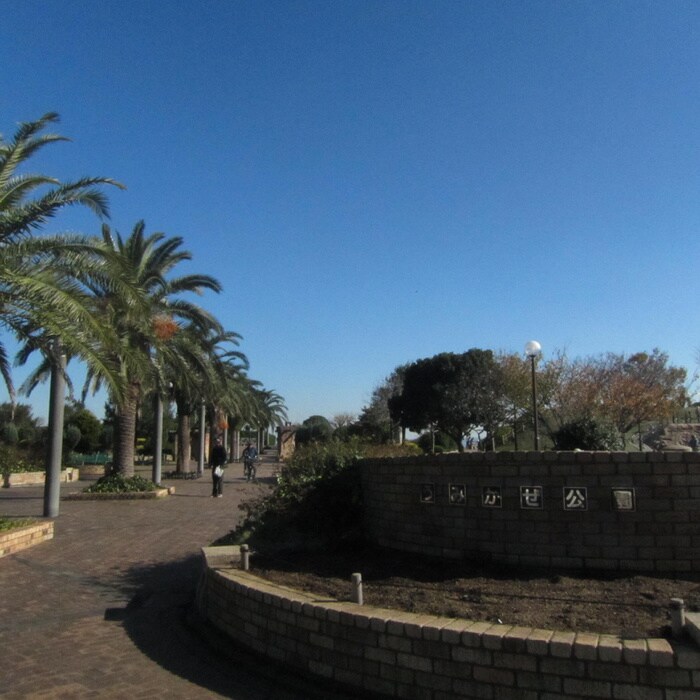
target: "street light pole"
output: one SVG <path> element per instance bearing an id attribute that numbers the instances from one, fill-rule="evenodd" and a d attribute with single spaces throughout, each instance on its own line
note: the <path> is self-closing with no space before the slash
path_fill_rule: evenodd
<path id="1" fill-rule="evenodd" d="M 60 493 L 60 482 L 62 458 L 64 413 L 65 399 L 65 380 L 66 356 L 63 352 L 60 342 L 57 338 L 53 344 L 53 354 L 51 358 L 51 375 L 48 429 L 49 437 L 49 444 L 46 459 L 46 469 L 43 516 L 53 518 L 57 517 L 59 513 Z"/>
<path id="2" fill-rule="evenodd" d="M 539 451 L 538 414 L 537 407 L 537 400 L 536 377 L 535 366 L 536 358 L 541 354 L 541 346 L 539 342 L 533 340 L 525 344 L 525 354 L 530 358 L 531 362 L 532 392 L 533 414 L 534 442 L 535 451 Z"/>
<path id="3" fill-rule="evenodd" d="M 202 399 L 200 407 L 200 434 L 199 455 L 197 471 L 197 476 L 200 477 L 204 474 L 205 452 L 205 433 L 206 411 L 206 403 Z"/>

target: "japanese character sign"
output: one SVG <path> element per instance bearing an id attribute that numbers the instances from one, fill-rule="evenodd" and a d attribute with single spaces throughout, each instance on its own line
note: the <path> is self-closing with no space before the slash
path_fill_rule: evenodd
<path id="1" fill-rule="evenodd" d="M 501 487 L 497 486 L 491 487 L 482 487 L 482 506 L 490 508 L 502 508 L 502 494 Z"/>
<path id="2" fill-rule="evenodd" d="M 612 504 L 613 510 L 620 511 L 632 511 L 636 510 L 636 505 L 635 488 L 612 488 Z"/>
<path id="3" fill-rule="evenodd" d="M 563 487 L 563 508 L 568 511 L 579 510 L 588 510 L 587 491 L 587 487 Z"/>
<path id="4" fill-rule="evenodd" d="M 522 509 L 543 509 L 543 488 L 540 486 L 520 486 L 520 504 Z"/>
<path id="5" fill-rule="evenodd" d="M 435 503 L 435 493 L 434 484 L 430 483 L 426 483 L 420 485 L 420 502 L 426 504 L 431 504 Z"/>
<path id="6" fill-rule="evenodd" d="M 452 505 L 464 505 L 466 502 L 466 488 L 464 484 L 449 484 L 449 503 Z"/>

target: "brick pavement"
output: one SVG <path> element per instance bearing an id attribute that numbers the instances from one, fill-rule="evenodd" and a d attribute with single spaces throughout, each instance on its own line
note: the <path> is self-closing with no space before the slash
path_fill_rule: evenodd
<path id="1" fill-rule="evenodd" d="M 262 463 L 257 484 L 244 482 L 241 464 L 230 465 L 225 475 L 224 498 L 212 498 L 209 471 L 200 480 L 164 480 L 164 484 L 176 486 L 175 495 L 152 501 L 61 501 L 53 540 L 0 559 L 0 646 L 1 650 L 0 697 L 7 699 L 53 700 L 59 698 L 233 698 L 237 700 L 301 700 L 305 698 L 351 698 L 285 672 L 242 651 L 231 648 L 227 641 L 188 623 L 196 581 L 200 571 L 200 548 L 231 530 L 242 516 L 237 504 L 264 488 L 276 465 Z M 0 488 L 0 514 L 42 516 L 43 487 Z M 86 487 L 86 482 L 62 484 L 62 495 Z"/>

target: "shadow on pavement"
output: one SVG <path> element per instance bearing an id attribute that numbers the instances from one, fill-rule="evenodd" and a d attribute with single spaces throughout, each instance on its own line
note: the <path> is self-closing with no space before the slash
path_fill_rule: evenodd
<path id="1" fill-rule="evenodd" d="M 197 555 L 183 560 L 161 564 L 133 567 L 126 575 L 128 586 L 136 592 L 127 607 L 121 610 L 112 608 L 105 611 L 105 619 L 121 623 L 132 641 L 140 651 L 166 670 L 202 688 L 236 700 L 260 699 L 279 700 L 349 700 L 363 696 L 354 691 L 349 693 L 321 681 L 301 677 L 236 645 L 199 616 L 194 605 L 196 584 L 201 572 L 202 562 Z"/>

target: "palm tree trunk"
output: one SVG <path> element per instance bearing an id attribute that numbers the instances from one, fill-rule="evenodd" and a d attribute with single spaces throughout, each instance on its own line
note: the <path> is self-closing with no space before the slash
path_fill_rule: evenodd
<path id="1" fill-rule="evenodd" d="M 176 473 L 181 474 L 190 471 L 191 441 L 191 418 L 190 414 L 184 412 L 178 408 L 178 422 L 177 426 L 178 446 L 178 450 L 176 466 Z"/>
<path id="2" fill-rule="evenodd" d="M 113 472 L 129 477 L 134 476 L 134 463 L 137 413 L 140 393 L 140 384 L 131 381 L 123 402 L 118 408 L 116 416 L 114 440 Z"/>

